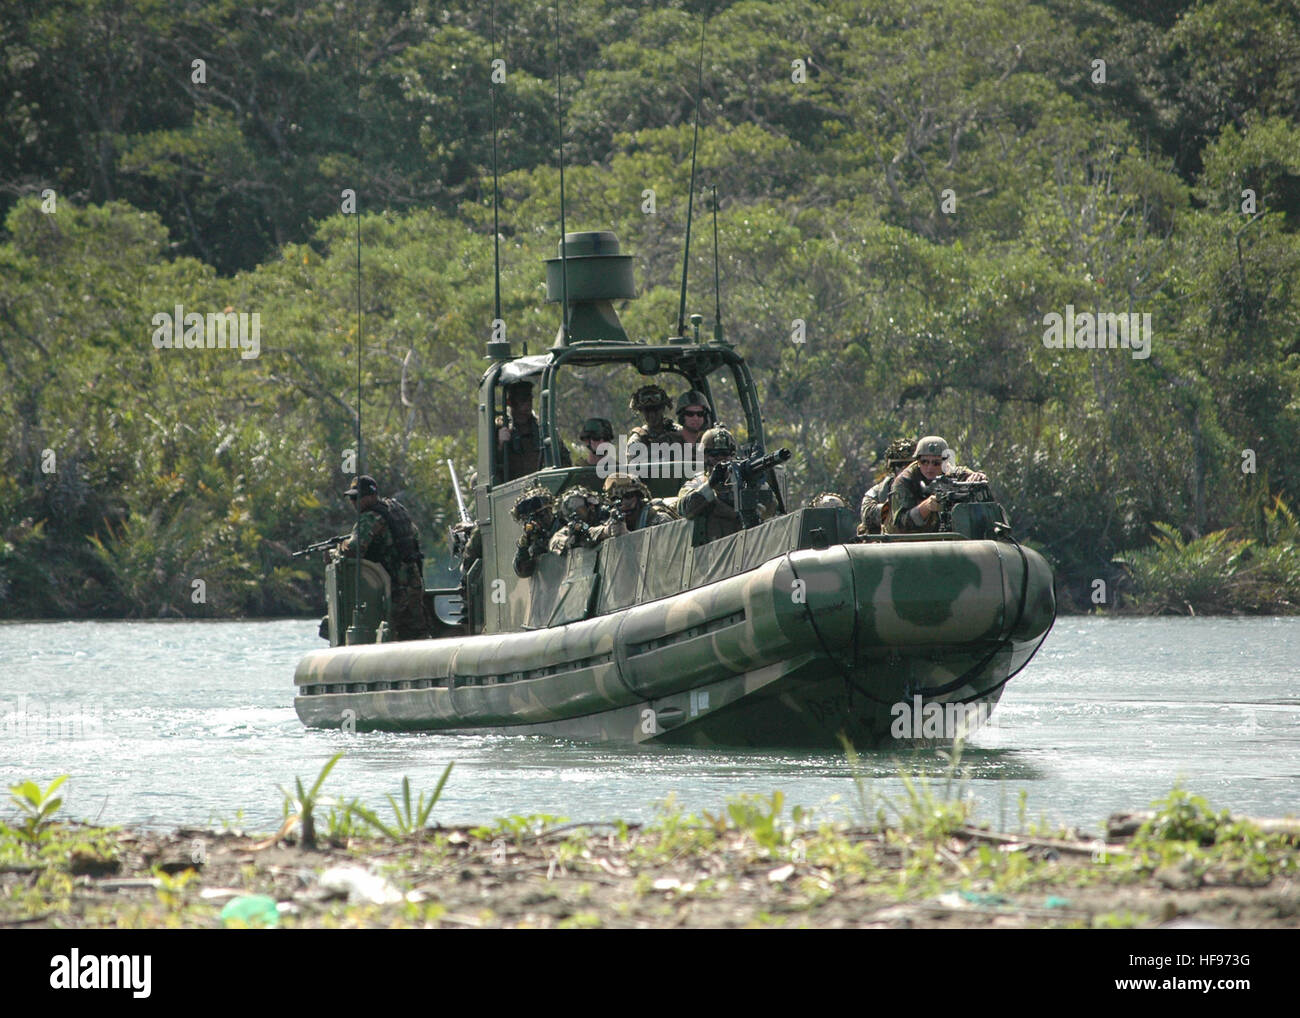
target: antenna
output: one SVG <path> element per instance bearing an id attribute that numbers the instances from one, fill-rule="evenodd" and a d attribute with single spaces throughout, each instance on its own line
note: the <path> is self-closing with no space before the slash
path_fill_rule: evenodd
<path id="1" fill-rule="evenodd" d="M 356 221 L 356 298 L 357 320 L 356 427 L 356 460 L 358 477 L 365 473 L 362 442 L 362 387 L 361 383 L 362 357 L 362 308 L 361 291 L 362 281 L 361 258 L 361 215 L 359 205 L 354 210 Z M 360 641 L 362 621 L 360 595 L 360 578 L 362 566 L 362 559 L 358 549 L 352 548 L 356 560 L 352 620 L 345 637 L 345 643 L 349 645 Z M 355 25 L 356 57 L 356 117 L 360 122 L 361 86 L 361 66 L 360 17 L 358 9 Z"/>
<path id="2" fill-rule="evenodd" d="M 560 12 L 558 0 L 556 6 L 556 73 L 558 137 L 560 184 L 560 201 L 561 235 L 560 250 L 562 282 L 562 320 L 561 345 L 567 345 L 569 340 L 569 308 L 567 278 L 567 256 L 565 210 L 564 166 L 563 143 L 563 112 L 561 88 L 560 31 Z"/>
<path id="3" fill-rule="evenodd" d="M 500 265 L 499 239 L 498 132 L 496 114 L 496 90 L 493 78 L 496 63 L 495 14 L 495 0 L 493 0 L 490 9 L 490 30 L 492 43 L 491 70 L 489 77 L 489 86 L 491 101 L 493 197 L 494 253 L 495 283 L 494 288 L 494 320 L 501 320 Z"/>
<path id="4" fill-rule="evenodd" d="M 699 63 L 693 147 L 692 149 L 690 185 L 688 197 L 688 208 L 678 322 L 676 336 L 685 336 L 685 313 L 690 240 L 693 209 L 693 200 L 696 171 L 696 158 L 698 142 L 700 108 L 702 103 L 702 83 L 705 33 L 707 18 L 702 21 L 699 55 Z"/>
<path id="5" fill-rule="evenodd" d="M 495 360 L 509 360 L 511 355 L 508 335 L 502 342 L 494 339 L 497 321 L 504 323 L 501 310 L 498 158 L 498 131 L 496 115 L 496 83 L 493 79 L 496 71 L 495 1 L 493 0 L 490 10 L 490 28 L 492 52 L 489 77 L 492 137 L 493 215 L 494 269 L 494 316 L 487 349 L 488 356 Z"/>
<path id="6" fill-rule="evenodd" d="M 716 184 L 711 187 L 712 192 L 713 206 L 714 257 L 715 279 L 715 313 L 714 342 L 723 343 L 723 333 L 721 317 L 721 299 L 719 265 L 718 227 L 717 223 L 718 205 L 717 189 Z"/>

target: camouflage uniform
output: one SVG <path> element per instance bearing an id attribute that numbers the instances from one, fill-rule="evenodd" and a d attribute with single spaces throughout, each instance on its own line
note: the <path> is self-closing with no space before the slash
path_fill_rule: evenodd
<path id="1" fill-rule="evenodd" d="M 929 483 L 922 472 L 920 463 L 914 461 L 897 475 L 892 484 L 888 516 L 884 530 L 889 533 L 927 533 L 939 531 L 940 513 L 932 513 L 928 521 L 919 521 L 913 511 L 927 497 L 922 493 L 921 486 Z M 953 481 L 964 481 L 970 478 L 975 472 L 963 467 L 956 467 L 945 475 Z M 931 443 L 942 444 L 945 457 L 951 457 L 951 452 L 941 438 L 922 438 L 921 443 Z"/>
<path id="2" fill-rule="evenodd" d="M 593 530 L 609 514 L 601 508 L 599 496 L 594 492 L 582 487 L 565 490 L 560 499 L 560 514 L 566 523 L 550 538 L 549 550 L 553 553 L 562 555 L 572 548 L 595 546 L 598 541 L 593 535 Z M 587 505 L 585 519 L 573 505 L 579 497 Z"/>
<path id="3" fill-rule="evenodd" d="M 651 449 L 656 445 L 665 444 L 676 448 L 668 450 L 668 459 L 683 459 L 684 450 L 690 444 L 685 440 L 680 427 L 670 419 L 665 417 L 658 426 L 653 428 L 647 423 L 633 428 L 629 435 L 628 445 L 641 444 Z M 636 391 L 629 400 L 629 409 L 635 411 L 658 408 L 666 412 L 673 406 L 667 394 L 660 386 L 648 385 Z"/>
<path id="4" fill-rule="evenodd" d="M 909 439 L 901 439 L 891 443 L 886 452 L 887 472 L 864 494 L 860 507 L 860 523 L 858 529 L 860 535 L 882 533 L 890 502 L 890 492 L 895 477 L 910 461 L 916 442 Z"/>
<path id="5" fill-rule="evenodd" d="M 522 578 L 530 578 L 536 568 L 536 559 L 548 552 L 551 539 L 560 528 L 560 521 L 554 514 L 554 496 L 547 490 L 535 487 L 525 491 L 516 502 L 511 514 L 524 529 L 518 540 L 513 565 L 516 575 Z M 541 506 L 530 512 L 523 512 L 521 507 L 531 500 L 538 500 Z"/>
<path id="6" fill-rule="evenodd" d="M 606 478 L 604 492 L 611 500 L 616 499 L 623 490 L 634 489 L 639 495 L 635 509 L 628 513 L 622 512 L 617 502 L 613 507 L 608 521 L 591 531 L 592 544 L 633 531 L 640 530 L 672 521 L 674 517 L 665 512 L 661 504 L 649 500 L 649 491 L 643 482 L 629 474 L 615 473 Z"/>
<path id="7" fill-rule="evenodd" d="M 390 597 L 393 633 L 396 640 L 423 639 L 429 637 L 429 627 L 424 610 L 424 587 L 418 529 L 403 506 L 393 498 L 383 498 L 373 505 L 361 511 L 351 535 L 339 548 L 339 557 L 349 557 L 357 554 L 384 567 L 390 577 Z"/>
<path id="8" fill-rule="evenodd" d="M 739 510 L 734 505 L 734 488 L 729 479 L 716 490 L 710 483 L 713 470 L 734 457 L 737 448 L 734 438 L 726 428 L 718 426 L 708 430 L 701 436 L 700 449 L 705 459 L 706 469 L 697 474 L 680 489 L 676 509 L 682 518 L 695 518 L 694 543 L 699 544 L 735 533 L 745 526 Z M 757 493 L 757 508 L 760 521 L 769 518 L 776 507 L 775 495 L 768 489 L 759 489 Z M 715 459 L 716 463 L 710 464 L 709 459 Z"/>
<path id="9" fill-rule="evenodd" d="M 715 491 L 709 483 L 711 472 L 706 470 L 697 474 L 683 486 L 679 493 L 677 506 L 682 518 L 696 518 L 696 542 L 700 543 L 714 540 L 737 532 L 743 528 L 741 517 L 733 505 L 733 491 L 730 484 L 724 485 L 721 491 Z"/>

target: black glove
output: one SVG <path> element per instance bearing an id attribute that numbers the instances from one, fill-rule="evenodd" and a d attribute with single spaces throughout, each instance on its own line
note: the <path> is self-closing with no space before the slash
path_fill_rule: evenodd
<path id="1" fill-rule="evenodd" d="M 709 477 L 709 484 L 712 488 L 717 489 L 725 485 L 729 479 L 730 469 L 730 464 L 724 461 L 717 464 L 713 467 Z"/>

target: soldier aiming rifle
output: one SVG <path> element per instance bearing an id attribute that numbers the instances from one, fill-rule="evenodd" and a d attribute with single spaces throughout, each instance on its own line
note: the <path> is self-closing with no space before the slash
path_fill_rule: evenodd
<path id="1" fill-rule="evenodd" d="M 786 511 L 772 469 L 791 457 L 788 449 L 782 449 L 767 455 L 756 455 L 743 460 L 736 460 L 736 443 L 730 432 L 721 426 L 708 430 L 701 439 L 705 468 L 682 487 L 678 502 L 678 512 L 685 518 L 697 520 L 696 544 L 713 540 L 759 524 L 759 505 Z M 759 483 L 767 478 L 771 491 L 762 490 Z"/>

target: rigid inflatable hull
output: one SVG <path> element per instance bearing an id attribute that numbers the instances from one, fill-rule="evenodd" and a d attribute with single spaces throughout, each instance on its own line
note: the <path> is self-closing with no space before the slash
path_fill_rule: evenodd
<path id="1" fill-rule="evenodd" d="M 949 540 L 852 544 L 781 554 L 742 574 L 598 616 L 534 631 L 340 647 L 310 653 L 297 665 L 295 709 L 306 726 L 366 730 L 527 733 L 578 739 L 749 747 L 840 747 L 841 734 L 860 746 L 884 745 L 897 735 L 899 704 L 995 704 L 1006 681 L 1028 662 L 1050 627 L 1055 611 L 1051 569 L 1036 552 L 1003 540 Z"/>

